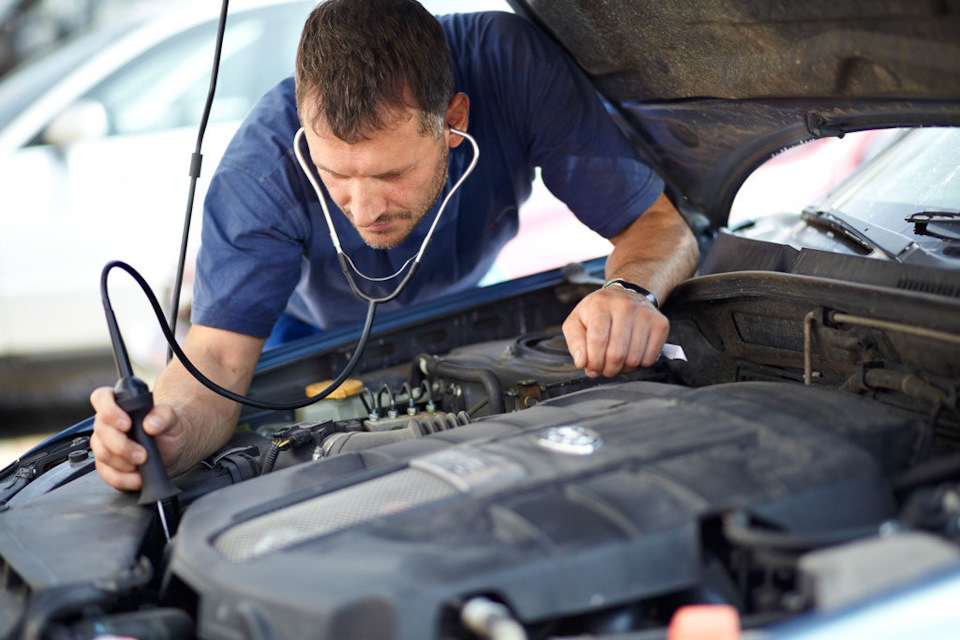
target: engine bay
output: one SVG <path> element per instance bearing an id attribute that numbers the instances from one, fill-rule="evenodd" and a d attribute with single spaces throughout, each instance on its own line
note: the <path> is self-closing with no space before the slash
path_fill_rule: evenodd
<path id="1" fill-rule="evenodd" d="M 596 637 L 664 637 L 672 615 L 686 604 L 725 604 L 738 610 L 743 628 L 762 628 L 810 612 L 840 608 L 913 579 L 958 566 L 958 433 L 956 345 L 907 329 L 946 317 L 957 304 L 906 291 L 879 302 L 866 285 L 831 285 L 803 275 L 734 273 L 701 276 L 684 285 L 669 302 L 670 343 L 655 366 L 608 379 L 590 379 L 574 367 L 557 326 L 587 285 L 554 278 L 505 295 L 503 289 L 447 315 L 428 309 L 387 320 L 368 349 L 362 371 L 329 398 L 297 412 L 246 411 L 231 443 L 174 481 L 182 492 L 168 508 L 176 534 L 168 544 L 155 511 L 106 486 L 96 473 L 83 429 L 25 457 L 0 479 L 0 552 L 5 580 L 0 596 L 0 636 L 89 638 L 104 633 L 150 638 L 505 638 L 475 620 L 506 620 L 531 638 Z M 298 345 L 263 359 L 251 395 L 311 393 L 349 356 L 350 345 L 333 337 L 328 346 Z M 857 577 L 879 562 L 889 571 L 869 581 Z"/>

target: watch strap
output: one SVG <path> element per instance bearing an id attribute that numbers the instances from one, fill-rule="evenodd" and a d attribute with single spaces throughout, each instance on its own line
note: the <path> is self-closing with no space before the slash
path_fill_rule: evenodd
<path id="1" fill-rule="evenodd" d="M 659 304 L 655 295 L 648 290 L 640 286 L 620 278 L 616 278 L 608 281 L 602 286 L 605 289 L 613 287 L 617 287 L 637 293 L 644 297 L 657 309 L 659 309 Z"/>

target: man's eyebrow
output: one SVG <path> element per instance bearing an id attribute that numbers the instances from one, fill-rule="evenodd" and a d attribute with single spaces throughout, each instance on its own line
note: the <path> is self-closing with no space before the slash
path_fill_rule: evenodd
<path id="1" fill-rule="evenodd" d="M 371 176 L 372 178 L 383 179 L 400 176 L 414 168 L 417 163 L 412 163 L 406 166 L 390 170 Z M 347 177 L 329 168 L 318 162 L 314 161 L 314 164 L 318 171 L 326 173 L 334 177 Z"/>
<path id="2" fill-rule="evenodd" d="M 326 167 L 322 164 L 313 159 L 313 163 L 319 172 L 327 173 L 335 177 L 342 177 L 340 174 Z"/>

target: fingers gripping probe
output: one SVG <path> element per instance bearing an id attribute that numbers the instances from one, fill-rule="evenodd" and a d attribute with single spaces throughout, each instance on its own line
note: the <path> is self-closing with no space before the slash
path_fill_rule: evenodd
<path id="1" fill-rule="evenodd" d="M 178 494 L 179 490 L 171 481 L 153 437 L 146 433 L 143 428 L 143 420 L 153 406 L 153 396 L 145 382 L 134 375 L 128 354 L 120 333 L 107 291 L 107 278 L 113 262 L 104 268 L 101 278 L 101 296 L 105 312 L 119 378 L 114 390 L 115 401 L 129 416 L 131 420 L 130 438 L 146 449 L 148 459 L 138 468 L 142 478 L 142 487 L 138 504 L 143 505 L 156 504 L 164 531 L 168 542 L 170 538 L 163 502 Z"/>
<path id="2" fill-rule="evenodd" d="M 417 253 L 405 262 L 396 273 L 386 277 L 369 277 L 359 271 L 349 257 L 343 250 L 321 187 L 303 156 L 300 143 L 305 130 L 301 127 L 294 136 L 294 151 L 300 167 L 314 189 L 320 204 L 340 266 L 353 292 L 361 298 L 369 302 L 383 303 L 392 300 L 398 296 L 416 271 L 441 217 L 449 201 L 466 179 L 473 172 L 479 157 L 479 148 L 475 139 L 467 133 L 451 128 L 451 132 L 464 138 L 470 143 L 473 149 L 473 157 L 467 168 L 445 197 Z M 368 281 L 384 281 L 397 277 L 409 265 L 410 267 L 405 276 L 392 293 L 379 298 L 369 296 L 359 289 L 353 275 L 353 271 Z"/>

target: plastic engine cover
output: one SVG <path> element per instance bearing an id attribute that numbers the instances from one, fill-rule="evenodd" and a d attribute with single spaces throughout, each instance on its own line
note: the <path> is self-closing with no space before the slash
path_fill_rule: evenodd
<path id="1" fill-rule="evenodd" d="M 198 631 L 202 638 L 282 637 L 436 639 L 444 609 L 475 593 L 501 597 L 525 624 L 600 609 L 697 585 L 700 578 L 699 522 L 703 516 L 743 507 L 788 531 L 820 531 L 881 522 L 894 512 L 885 477 L 905 464 L 894 451 L 909 451 L 916 433 L 909 419 L 867 399 L 789 384 L 743 383 L 694 390 L 644 381 L 585 390 L 540 405 L 418 440 L 294 467 L 208 495 L 190 508 L 174 541 L 170 571 L 198 595 Z"/>

